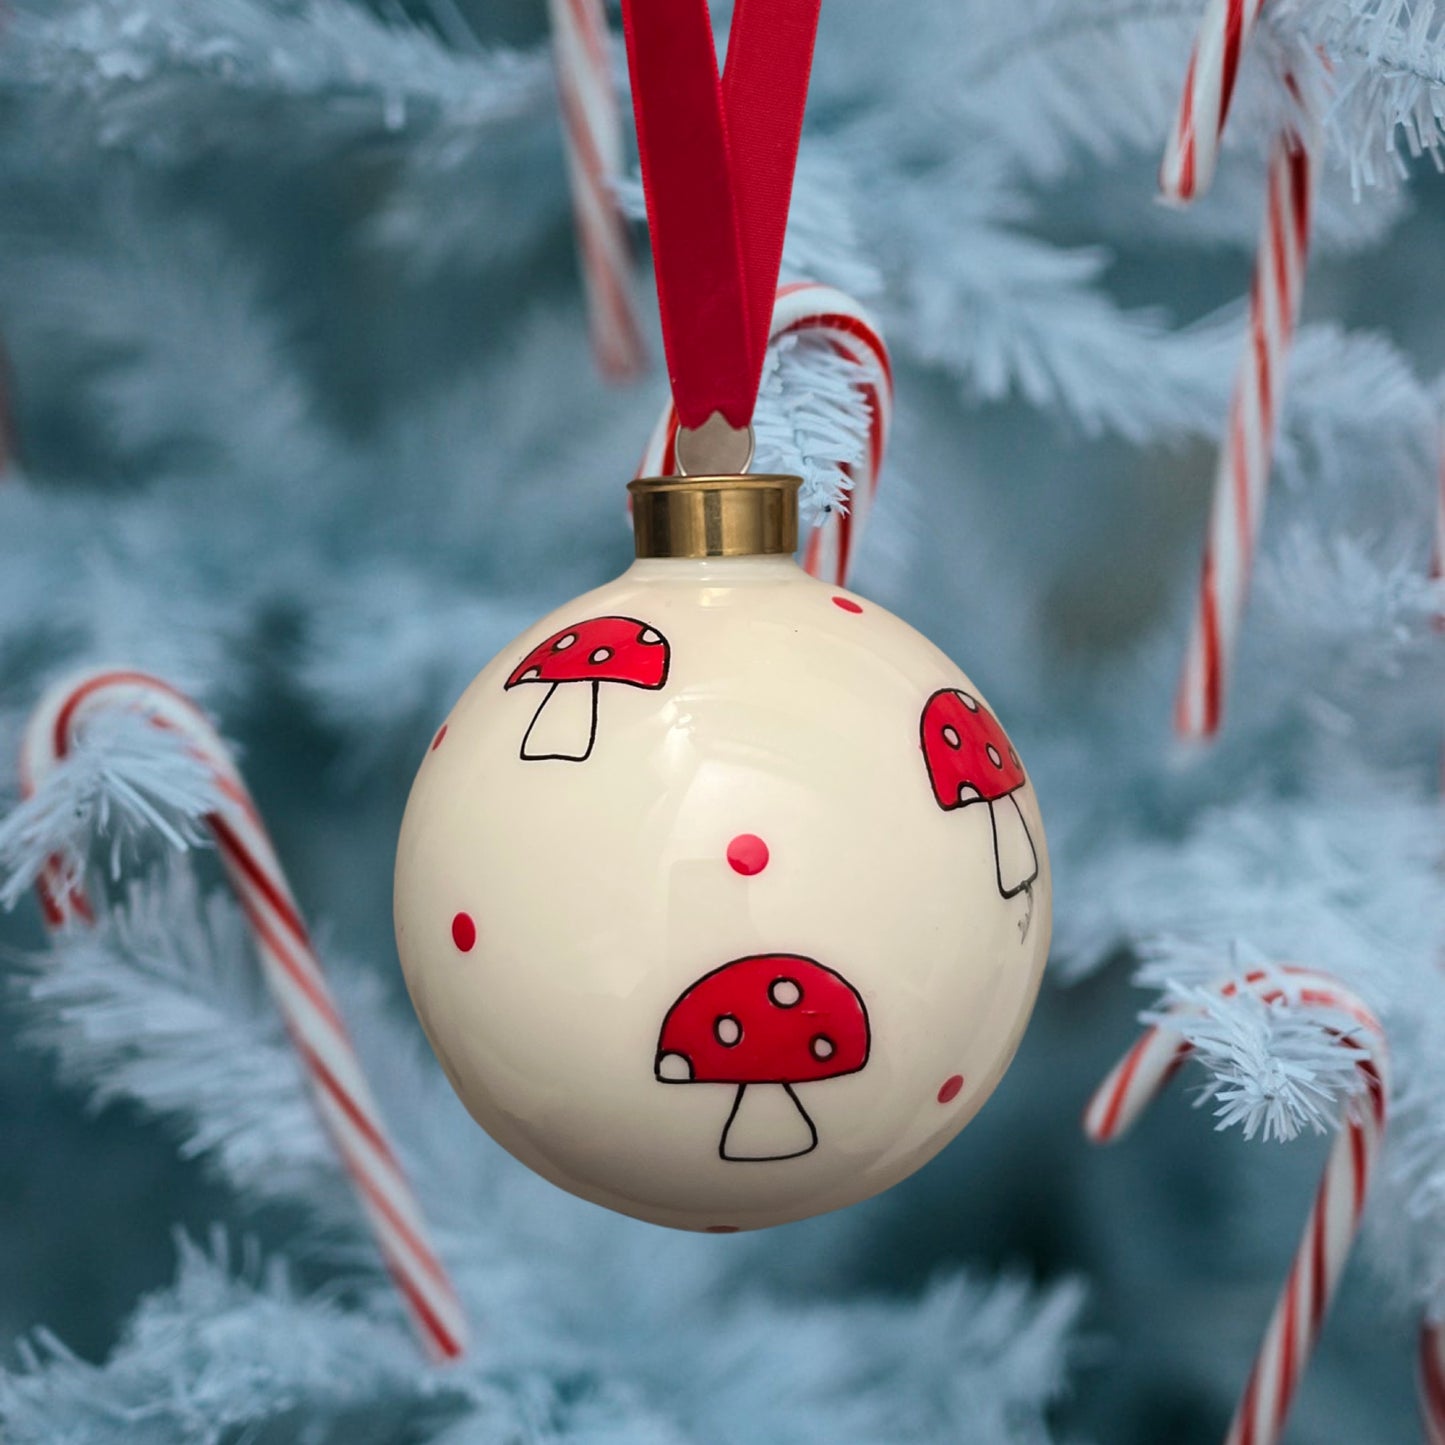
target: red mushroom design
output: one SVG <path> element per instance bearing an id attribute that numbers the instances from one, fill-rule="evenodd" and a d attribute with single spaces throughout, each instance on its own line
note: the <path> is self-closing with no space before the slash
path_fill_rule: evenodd
<path id="1" fill-rule="evenodd" d="M 980 802 L 987 803 L 993 830 L 998 888 L 1007 899 L 1030 887 L 1040 871 L 1035 846 L 1015 796 L 1027 780 L 1021 763 L 999 721 L 978 699 L 959 689 L 942 689 L 928 699 L 921 717 L 921 747 L 937 804 L 946 812 Z"/>
<path id="2" fill-rule="evenodd" d="M 861 1071 L 868 1061 L 871 1036 L 866 1006 L 856 989 L 835 971 L 811 959 L 793 954 L 768 954 L 740 958 L 709 972 L 689 987 L 672 1006 L 663 1021 L 655 1063 L 656 1079 L 669 1084 L 727 1084 L 737 1088 L 719 1143 L 719 1156 L 730 1161 L 783 1160 L 807 1154 L 817 1147 L 818 1132 L 795 1092 L 795 1087 Z"/>
<path id="3" fill-rule="evenodd" d="M 666 682 L 670 664 L 670 647 L 660 632 L 641 620 L 622 616 L 602 616 L 571 625 L 542 641 L 516 666 L 503 687 L 506 691 L 523 684 L 544 684 L 548 687 L 521 742 L 521 759 L 583 761 L 590 757 L 596 736 L 600 687 L 609 682 L 650 690 L 660 689 Z"/>

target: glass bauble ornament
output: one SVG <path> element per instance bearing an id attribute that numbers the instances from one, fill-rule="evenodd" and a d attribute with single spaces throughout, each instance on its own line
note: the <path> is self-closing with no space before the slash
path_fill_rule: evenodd
<path id="1" fill-rule="evenodd" d="M 796 563 L 796 478 L 660 478 L 632 484 L 639 559 L 619 578 L 543 618 L 481 671 L 441 727 L 417 774 L 402 827 L 395 880 L 396 937 L 411 999 L 448 1078 L 479 1124 L 527 1166 L 583 1198 L 662 1225 L 722 1233 L 783 1223 L 862 1200 L 906 1177 L 945 1146 L 988 1099 L 1015 1053 L 1039 987 L 1051 930 L 1050 870 L 1036 796 L 1020 758 L 976 685 L 932 643 L 873 602 L 810 578 Z"/>

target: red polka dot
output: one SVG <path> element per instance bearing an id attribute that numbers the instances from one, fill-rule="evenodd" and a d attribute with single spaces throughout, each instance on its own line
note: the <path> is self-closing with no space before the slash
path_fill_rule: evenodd
<path id="1" fill-rule="evenodd" d="M 738 1232 L 738 1227 L 729 1225 L 713 1225 L 706 1227 L 706 1232 L 713 1234 L 727 1234 Z"/>
<path id="2" fill-rule="evenodd" d="M 446 735 L 447 731 L 447 724 L 443 724 L 437 732 L 431 744 L 431 750 L 434 751 L 439 747 Z"/>
<path id="3" fill-rule="evenodd" d="M 752 876 L 762 871 L 767 865 L 770 855 L 768 847 L 764 840 L 754 834 L 741 834 L 733 838 L 727 847 L 726 858 L 734 871 L 744 876 Z"/>
<path id="4" fill-rule="evenodd" d="M 964 1085 L 963 1076 L 955 1074 L 946 1080 L 938 1091 L 937 1097 L 940 1104 L 947 1104 L 957 1097 Z"/>
<path id="5" fill-rule="evenodd" d="M 463 952 L 468 952 L 474 947 L 478 932 L 473 918 L 467 912 L 457 912 L 452 921 L 452 937 L 457 948 Z"/>
<path id="6" fill-rule="evenodd" d="M 862 606 L 855 601 L 841 596 L 834 596 L 832 600 L 835 606 L 849 613 L 860 614 L 863 610 Z"/>

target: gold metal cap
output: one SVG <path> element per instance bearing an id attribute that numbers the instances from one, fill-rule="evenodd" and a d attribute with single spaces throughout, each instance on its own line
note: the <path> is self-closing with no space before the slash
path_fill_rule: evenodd
<path id="1" fill-rule="evenodd" d="M 798 492 L 802 479 L 785 475 L 718 475 L 645 478 L 630 482 L 637 558 L 693 558 L 793 554 L 798 542 Z"/>

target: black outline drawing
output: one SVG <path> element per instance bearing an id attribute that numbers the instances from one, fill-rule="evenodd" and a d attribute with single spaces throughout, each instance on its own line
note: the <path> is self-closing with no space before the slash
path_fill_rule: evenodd
<path id="1" fill-rule="evenodd" d="M 639 629 L 639 642 L 643 632 L 653 632 L 657 642 L 642 642 L 644 646 L 662 648 L 663 663 L 660 679 L 654 684 L 641 683 L 623 678 L 602 677 L 552 681 L 536 709 L 521 740 L 518 756 L 524 762 L 556 760 L 581 763 L 591 757 L 597 734 L 600 688 L 603 683 L 654 691 L 665 687 L 670 672 L 671 646 L 665 635 L 650 622 L 622 614 L 608 614 L 589 618 L 562 628 L 532 648 L 515 666 L 503 686 L 505 692 L 519 686 L 542 683 L 543 677 L 518 676 L 518 670 L 540 651 L 555 643 L 570 634 L 579 634 L 588 624 L 606 621 L 631 623 Z M 559 687 L 585 684 L 590 688 L 590 720 L 585 750 L 579 753 L 528 753 L 528 742 L 541 716 Z"/>
<path id="2" fill-rule="evenodd" d="M 738 957 L 707 972 L 685 988 L 668 1008 L 660 1027 L 654 1061 L 654 1077 L 659 1083 L 679 1085 L 704 1084 L 738 1086 L 718 1143 L 718 1156 L 729 1162 L 771 1162 L 801 1157 L 817 1148 L 819 1140 L 816 1126 L 797 1095 L 794 1085 L 819 1084 L 862 1071 L 871 1058 L 872 1030 L 868 1008 L 859 990 L 840 972 L 806 955 L 769 952 Z M 736 966 L 758 960 L 786 960 L 808 965 L 836 978 L 853 996 L 861 1015 L 864 1033 L 863 1056 L 856 1066 L 810 1080 L 716 1078 L 696 1079 L 692 1057 L 678 1050 L 664 1049 L 663 1044 L 669 1022 L 679 1005 L 710 979 Z M 729 1135 L 749 1088 L 781 1087 L 808 1129 L 810 1141 L 806 1148 L 776 1155 L 731 1155 L 726 1151 Z M 791 1009 L 801 1002 L 806 992 L 800 980 L 780 971 L 766 987 L 769 999 L 777 1009 Z M 686 1060 L 689 1070 L 688 1078 L 666 1078 L 660 1073 L 662 1059 L 673 1054 Z M 791 1003 L 783 1004 L 772 999 L 772 992 L 778 982 L 791 982 L 800 993 Z M 733 1047 L 719 1039 L 723 1047 Z"/>
<path id="3" fill-rule="evenodd" d="M 732 1155 L 727 1152 L 727 1141 L 748 1089 L 759 1087 L 774 1087 L 771 1083 L 739 1084 L 722 1133 L 718 1148 L 719 1157 L 729 1162 L 771 1162 L 802 1157 L 818 1147 L 818 1135 L 816 1126 L 798 1098 L 793 1086 L 787 1083 L 777 1084 L 789 1098 L 808 1129 L 810 1141 L 806 1147 L 788 1153 L 762 1156 L 756 1155 Z"/>
<path id="4" fill-rule="evenodd" d="M 1039 859 L 1031 831 L 1015 796 L 1029 783 L 1026 771 L 1019 785 L 989 800 L 975 790 L 969 797 L 960 796 L 950 803 L 941 802 L 934 780 L 929 755 L 926 722 L 935 701 L 944 695 L 972 700 L 972 711 L 985 713 L 1003 731 L 996 717 L 979 699 L 959 688 L 939 688 L 928 697 L 919 715 L 919 744 L 931 793 L 938 807 L 945 812 L 958 810 L 983 801 L 988 805 L 994 853 L 996 882 L 1000 895 L 1007 900 L 1025 892 L 1032 903 L 1032 886 L 1039 874 Z M 998 818 L 994 809 L 1009 800 L 1018 815 L 1033 862 L 1032 870 L 1024 880 L 1011 889 L 1006 887 L 1002 876 Z M 1020 770 L 1024 771 L 1016 751 L 1009 745 L 1010 758 Z M 1027 933 L 1026 925 L 1020 938 Z"/>
<path id="5" fill-rule="evenodd" d="M 581 762 L 590 758 L 596 739 L 600 682 L 593 680 L 588 686 L 591 694 L 590 719 L 586 747 L 580 754 L 566 753 L 531 753 L 526 749 L 532 732 L 546 707 L 560 687 L 577 685 L 573 683 L 554 682 L 550 685 L 534 713 L 520 744 L 519 757 L 523 762 L 553 760 Z"/>

